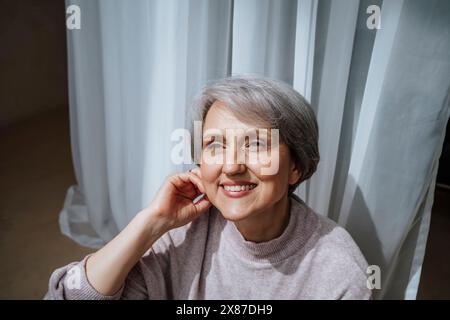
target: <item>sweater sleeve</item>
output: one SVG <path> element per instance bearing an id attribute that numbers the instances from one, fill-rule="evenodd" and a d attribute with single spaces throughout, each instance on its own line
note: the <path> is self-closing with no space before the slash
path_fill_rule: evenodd
<path id="1" fill-rule="evenodd" d="M 196 247 L 204 248 L 207 236 L 208 215 L 204 215 L 195 221 L 194 227 L 191 227 L 192 222 L 179 228 L 171 230 L 158 239 L 152 246 L 141 258 L 128 274 L 122 287 L 118 292 L 111 296 L 105 296 L 98 292 L 89 282 L 86 275 L 86 262 L 90 254 L 81 261 L 71 263 L 54 271 L 50 277 L 48 291 L 44 298 L 63 300 L 81 299 L 85 300 L 96 299 L 106 300 L 123 299 L 141 300 L 148 299 L 152 300 L 173 299 L 181 295 L 180 290 L 189 291 L 189 287 L 180 288 L 180 284 L 190 269 L 195 276 L 201 266 L 202 256 L 204 252 L 202 249 L 192 249 L 192 244 L 194 240 Z M 187 259 L 193 259 L 197 268 L 186 268 Z"/>
<path id="2" fill-rule="evenodd" d="M 370 289 L 359 286 L 351 286 L 350 285 L 339 300 L 372 300 L 372 293 Z"/>
<path id="3" fill-rule="evenodd" d="M 54 271 L 50 277 L 48 291 L 43 299 L 50 300 L 107 300 L 130 299 L 147 299 L 148 297 L 144 281 L 138 264 L 133 268 L 127 277 L 123 286 L 113 295 L 109 296 L 99 293 L 89 282 L 86 275 L 86 262 L 90 255 L 88 255 L 81 261 L 71 263 Z"/>

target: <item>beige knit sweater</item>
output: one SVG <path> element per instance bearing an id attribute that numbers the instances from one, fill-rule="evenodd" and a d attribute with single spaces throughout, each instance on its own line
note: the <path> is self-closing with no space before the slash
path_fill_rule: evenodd
<path id="1" fill-rule="evenodd" d="M 49 289 L 45 299 L 257 299 L 370 299 L 371 293 L 366 284 L 366 272 L 367 264 L 359 249 L 349 234 L 343 229 L 330 220 L 315 213 L 299 198 L 290 196 L 290 216 L 288 225 L 280 237 L 267 242 L 256 243 L 245 240 L 232 222 L 225 220 L 217 209 L 213 207 L 205 214 L 196 220 L 182 227 L 170 231 L 160 238 L 132 269 L 123 286 L 114 296 L 105 296 L 97 292 L 87 281 L 85 270 L 86 256 L 81 262 L 75 262 L 54 271 L 49 282 Z"/>

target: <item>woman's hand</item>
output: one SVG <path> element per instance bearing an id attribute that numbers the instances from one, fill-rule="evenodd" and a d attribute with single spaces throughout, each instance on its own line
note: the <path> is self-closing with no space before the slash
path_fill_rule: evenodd
<path id="1" fill-rule="evenodd" d="M 143 210 L 149 210 L 150 214 L 164 226 L 168 230 L 182 226 L 192 221 L 207 211 L 211 204 L 206 196 L 199 169 L 194 169 L 188 172 L 172 175 L 167 178 L 159 190 L 148 208 Z M 203 194 L 205 196 L 199 201 L 193 204 L 193 200 Z"/>
<path id="2" fill-rule="evenodd" d="M 200 177 L 200 171 L 196 169 L 189 172 L 173 175 L 167 178 L 149 206 L 137 214 L 134 218 L 117 236 L 101 249 L 88 258 L 86 266 L 86 272 L 88 280 L 97 291 L 105 295 L 112 295 L 120 289 L 131 269 L 158 238 L 171 229 L 176 228 L 188 223 L 207 211 L 211 204 L 206 197 L 194 204 L 193 200 L 205 192 Z"/>

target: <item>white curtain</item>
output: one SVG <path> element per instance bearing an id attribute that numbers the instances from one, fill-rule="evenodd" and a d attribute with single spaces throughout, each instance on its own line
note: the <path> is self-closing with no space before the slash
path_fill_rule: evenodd
<path id="1" fill-rule="evenodd" d="M 81 30 L 68 30 L 69 85 L 72 150 L 77 184 L 69 188 L 60 218 L 61 231 L 82 245 L 99 247 L 116 235 L 151 199 L 167 174 L 186 169 L 186 165 L 174 165 L 170 159 L 172 146 L 171 133 L 175 128 L 189 127 L 191 98 L 207 80 L 243 73 L 261 74 L 289 82 L 311 101 L 319 121 L 321 162 L 315 175 L 298 189 L 298 194 L 316 211 L 337 221 L 351 233 L 370 263 L 381 267 L 381 290 L 374 290 L 376 298 L 415 299 L 428 232 L 437 166 L 450 109 L 448 96 L 450 84 L 450 2 L 443 0 L 374 0 L 370 1 L 306 0 L 189 0 L 183 1 L 147 0 L 66 0 L 66 4 L 77 4 L 81 10 Z M 381 30 L 367 28 L 367 7 L 373 3 L 381 7 Z"/>

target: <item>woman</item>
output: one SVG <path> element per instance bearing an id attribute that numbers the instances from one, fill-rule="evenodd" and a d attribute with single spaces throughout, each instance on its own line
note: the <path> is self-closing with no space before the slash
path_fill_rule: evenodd
<path id="1" fill-rule="evenodd" d="M 101 249 L 82 260 L 56 270 L 51 277 L 46 298 L 53 299 L 347 299 L 369 299 L 372 293 L 366 286 L 366 261 L 349 234 L 330 220 L 315 213 L 292 192 L 315 172 L 319 160 L 318 145 L 318 129 L 314 114 L 307 102 L 289 85 L 271 79 L 254 77 L 229 77 L 210 84 L 204 88 L 196 101 L 196 107 L 203 129 L 199 168 L 168 177 L 149 206 L 140 212 L 119 235 Z M 197 201 L 200 194 L 205 196 Z"/>

